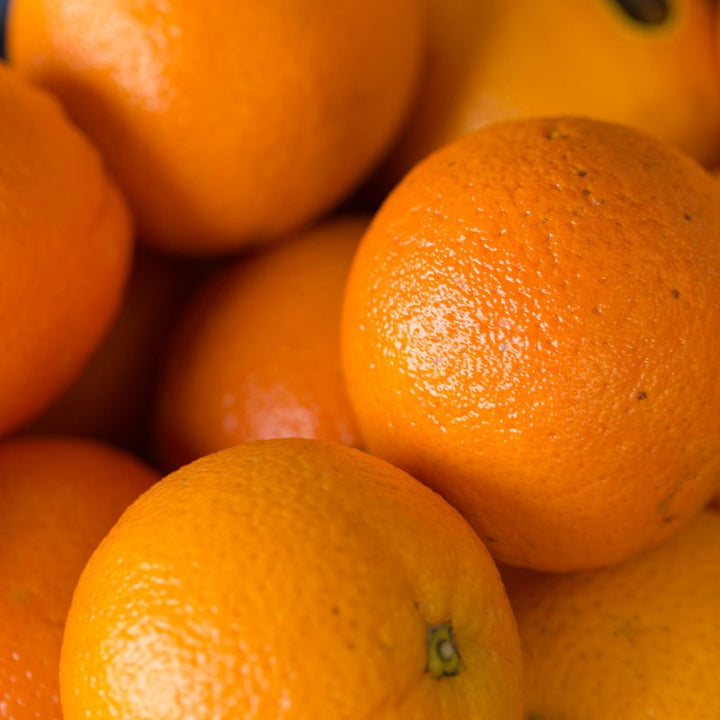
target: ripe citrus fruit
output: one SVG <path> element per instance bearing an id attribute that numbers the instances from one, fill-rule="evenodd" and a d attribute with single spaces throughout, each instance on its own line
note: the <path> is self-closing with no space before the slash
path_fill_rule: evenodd
<path id="1" fill-rule="evenodd" d="M 62 646 L 60 681 L 64 720 L 115 718 L 271 719 L 440 718 L 522 719 L 523 715 L 521 655 L 514 622 L 497 569 L 485 547 L 461 516 L 435 493 L 395 467 L 345 445 L 320 440 L 287 438 L 248 442 L 204 457 L 166 477 L 131 505 L 91 557 L 76 587 Z"/>
<path id="2" fill-rule="evenodd" d="M 157 424 L 159 454 L 165 466 L 172 469 L 208 453 L 243 441 L 291 436 L 326 439 L 357 446 L 361 443 L 345 390 L 340 363 L 339 332 L 343 289 L 352 258 L 368 221 L 364 216 L 347 216 L 329 220 L 253 254 L 230 261 L 206 282 L 182 317 L 167 354 L 160 387 Z"/>
<path id="3" fill-rule="evenodd" d="M 350 399 L 367 449 L 429 483 L 462 511 L 501 561 L 547 570 L 567 570 L 613 563 L 669 535 L 699 510 L 720 484 L 720 384 L 717 380 L 717 359 L 720 355 L 720 186 L 694 160 L 669 145 L 628 127 L 580 118 L 515 120 L 484 127 L 445 147 L 418 165 L 386 200 L 360 244 L 349 277 L 343 313 L 342 352 Z"/>
<path id="4" fill-rule="evenodd" d="M 629 720 L 692 718 L 696 720 L 714 720 L 720 716 L 720 616 L 717 609 L 720 592 L 720 513 L 707 510 L 702 512 L 680 532 L 658 546 L 623 563 L 607 568 L 557 575 L 517 571 L 504 576 L 520 630 L 526 670 L 528 717 L 537 720 L 607 720 L 614 717 Z"/>
<path id="5" fill-rule="evenodd" d="M 0 251 L 4 275 L 0 288 L 0 335 L 3 339 L 0 357 L 0 433 L 7 432 L 40 412 L 70 383 L 107 329 L 119 305 L 130 263 L 133 244 L 131 219 L 121 195 L 107 175 L 97 151 L 68 120 L 57 101 L 44 91 L 34 87 L 10 68 L 0 62 Z"/>
<path id="6" fill-rule="evenodd" d="M 3 517 L 0 527 L 0 709 L 0 717 L 20 720 L 61 718 L 57 675 L 64 622 L 75 584 L 89 556 L 126 507 L 158 478 L 153 471 L 130 455 L 101 444 L 85 440 L 40 437 L 0 440 L 0 501 Z"/>
<path id="7" fill-rule="evenodd" d="M 712 30 L 714 7 L 705 0 L 690 0 L 633 2 L 626 0 L 588 0 L 566 3 L 549 0 L 523 2 L 460 0 L 429 0 L 427 68 L 414 109 L 384 173 L 393 180 L 433 150 L 471 130 L 491 122 L 522 117 L 577 114 L 627 124 L 674 143 L 705 164 L 720 162 L 720 76 Z"/>
<path id="8" fill-rule="evenodd" d="M 154 451 L 153 432 L 154 399 L 163 354 L 173 326 L 196 286 L 207 270 L 205 263 L 175 256 L 169 257 L 138 247 L 121 305 L 112 324 L 77 378 L 44 412 L 23 429 L 23 433 L 72 435 L 99 439 L 144 457 L 151 457 Z"/>
<path id="9" fill-rule="evenodd" d="M 8 59 L 23 74 L 55 92 L 103 152 L 133 207 L 142 240 L 176 250 L 202 252 L 224 251 L 299 227 L 333 207 L 358 184 L 385 152 L 405 118 L 419 74 L 424 26 L 420 0 L 325 0 L 309 3 L 304 0 L 168 0 L 139 3 L 123 0 L 17 0 L 10 5 L 7 33 Z"/>

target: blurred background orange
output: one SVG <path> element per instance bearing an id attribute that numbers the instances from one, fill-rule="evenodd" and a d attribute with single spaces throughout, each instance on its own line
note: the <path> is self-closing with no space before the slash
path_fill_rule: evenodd
<path id="1" fill-rule="evenodd" d="M 426 0 L 430 19 L 426 65 L 418 97 L 404 129 L 383 170 L 380 183 L 384 193 L 418 160 L 447 142 L 468 131 L 494 121 L 521 117 L 575 114 L 628 124 L 672 142 L 708 166 L 720 161 L 720 87 L 715 22 L 715 3 L 704 0 L 583 0 L 579 2 L 496 0 Z"/>

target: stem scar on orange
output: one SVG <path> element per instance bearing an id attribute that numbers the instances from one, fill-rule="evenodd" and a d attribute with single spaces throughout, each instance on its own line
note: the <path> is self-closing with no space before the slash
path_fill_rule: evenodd
<path id="1" fill-rule="evenodd" d="M 285 438 L 249 442 L 207 455 L 167 476 L 130 506 L 90 559 L 77 585 L 63 640 L 60 677 L 64 719 L 129 717 L 167 720 L 171 718 L 284 720 L 379 718 L 520 720 L 523 716 L 523 678 L 516 627 L 496 565 L 482 542 L 458 512 L 423 484 L 384 461 L 345 445 L 312 439 Z"/>
<path id="2" fill-rule="evenodd" d="M 351 404 L 368 449 L 430 484 L 465 514 L 499 560 L 540 569 L 570 570 L 615 562 L 674 533 L 707 502 L 720 483 L 720 385 L 716 368 L 720 350 L 720 185 L 691 158 L 670 145 L 626 126 L 573 117 L 508 121 L 487 126 L 448 145 L 416 166 L 388 197 L 362 239 L 345 290 L 341 351 Z"/>

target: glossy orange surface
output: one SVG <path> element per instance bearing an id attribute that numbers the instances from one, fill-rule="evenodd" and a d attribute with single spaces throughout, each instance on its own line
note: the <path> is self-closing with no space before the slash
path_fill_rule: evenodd
<path id="1" fill-rule="evenodd" d="M 343 360 L 351 403 L 368 449 L 427 481 L 464 513 L 500 560 L 541 569 L 568 570 L 616 562 L 672 533 L 700 509 L 720 483 L 720 388 L 716 371 L 720 348 L 720 185 L 697 163 L 671 146 L 624 126 L 574 118 L 514 120 L 481 129 L 446 147 L 415 168 L 386 200 L 359 247 L 346 290 L 342 336 Z"/>
<path id="2" fill-rule="evenodd" d="M 234 720 L 241 717 L 294 720 L 374 717 L 383 720 L 394 718 L 519 720 L 523 717 L 522 672 L 516 626 L 496 567 L 480 540 L 456 511 L 428 488 L 391 465 L 344 445 L 305 439 L 277 439 L 243 444 L 205 457 L 166 477 L 129 508 L 88 563 L 77 586 L 63 642 L 60 677 L 64 720 L 127 718 Z M 436 625 L 451 627 L 463 664 L 457 673 L 435 676 L 428 669 L 428 635 Z"/>

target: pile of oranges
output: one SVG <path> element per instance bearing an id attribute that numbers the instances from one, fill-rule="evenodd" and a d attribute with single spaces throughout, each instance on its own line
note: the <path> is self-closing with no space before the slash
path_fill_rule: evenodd
<path id="1" fill-rule="evenodd" d="M 0 253 L 4 269 L 0 295 L 0 718 L 168 720 L 211 719 L 716 720 L 720 715 L 720 7 L 713 0 L 587 0 L 582 3 L 505 0 L 205 0 L 14 0 L 0 4 Z"/>

